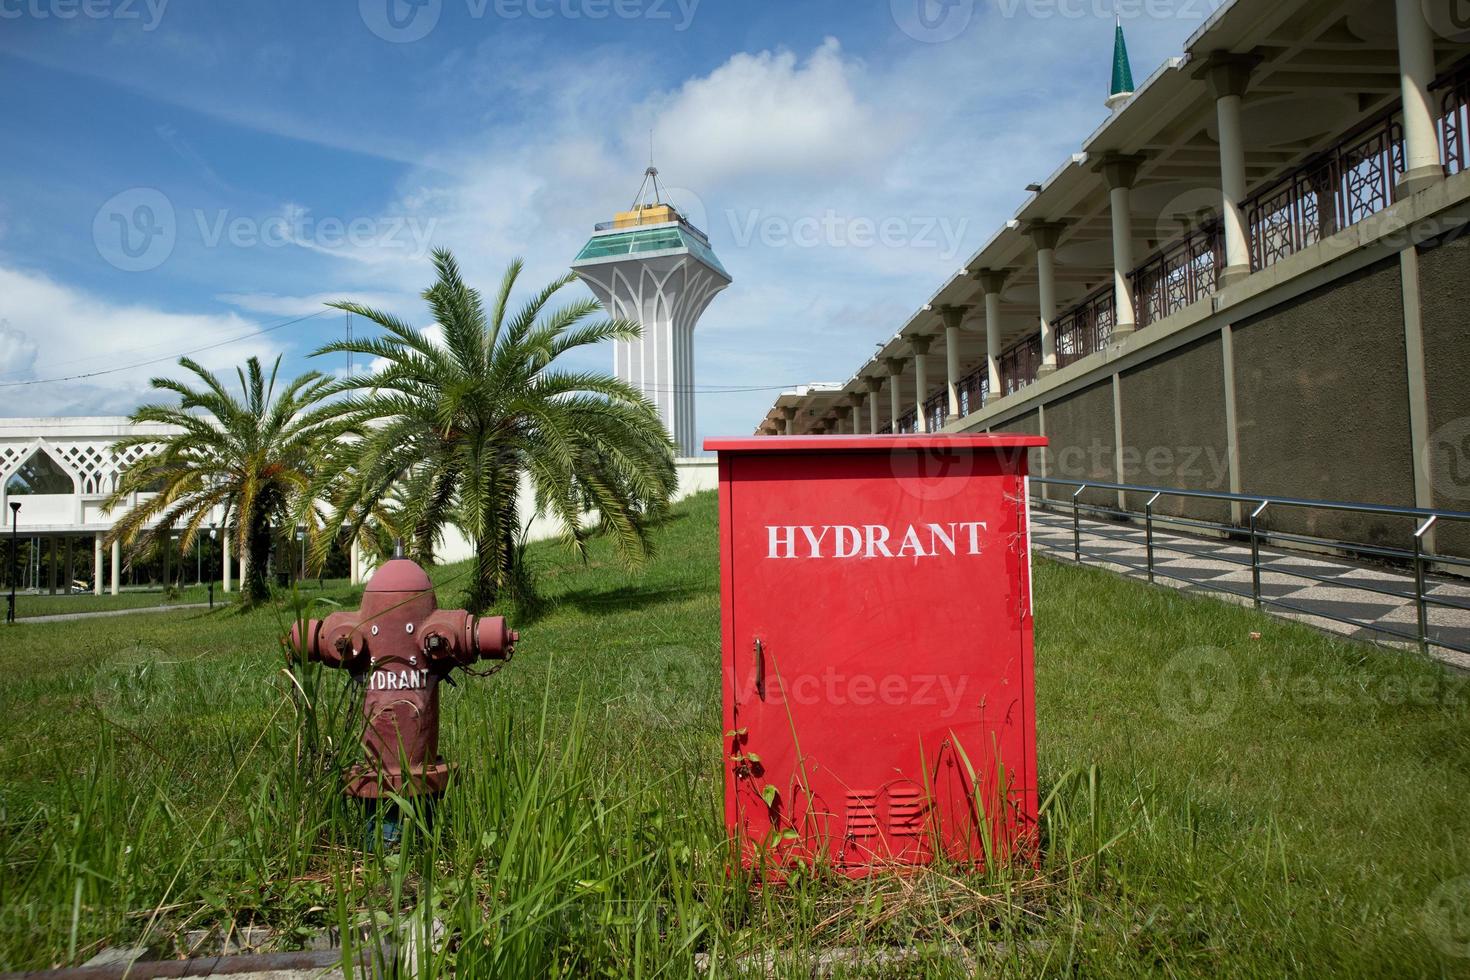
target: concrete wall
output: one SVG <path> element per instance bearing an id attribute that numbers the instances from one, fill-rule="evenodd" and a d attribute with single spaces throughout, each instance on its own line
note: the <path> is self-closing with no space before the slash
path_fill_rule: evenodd
<path id="1" fill-rule="evenodd" d="M 1461 238 L 1421 250 L 1420 275 L 1429 438 L 1420 463 L 1431 487 L 1433 507 L 1470 512 L 1470 240 Z M 1470 555 L 1470 522 L 1443 522 L 1436 528 L 1436 548 L 1453 554 Z"/>
<path id="2" fill-rule="evenodd" d="M 1242 492 L 1398 506 L 1415 505 L 1400 263 L 1396 255 L 1234 325 L 1234 365 Z M 1270 529 L 1398 547 L 1411 545 L 1409 522 L 1316 510 L 1273 508 L 1265 522 Z"/>
<path id="3" fill-rule="evenodd" d="M 1041 435 L 1039 411 L 1033 410 L 993 427 L 990 431 L 1004 434 Z M 1046 450 L 1033 449 L 1028 451 L 1028 472 L 1033 475 L 1047 475 Z"/>
<path id="4" fill-rule="evenodd" d="M 718 465 L 716 456 L 680 458 L 676 464 L 679 484 L 673 500 L 677 501 L 699 492 L 718 489 Z M 523 479 L 519 500 L 521 525 L 530 525 L 529 537 L 532 542 L 558 537 L 562 532 L 561 521 L 534 512 L 534 494 L 527 479 Z M 451 528 L 440 542 L 437 558 L 440 562 L 449 563 L 468 559 L 474 554 L 471 545 L 457 529 Z M 596 519 L 594 513 L 588 512 L 589 521 Z"/>
<path id="5" fill-rule="evenodd" d="M 1228 493 L 1231 489 L 1226 414 L 1223 345 L 1219 334 L 1212 334 L 1170 352 L 1135 369 L 1121 373 L 1122 463 L 1125 483 L 1191 490 Z M 1227 502 L 1161 497 L 1155 507 L 1155 513 L 1216 521 L 1229 521 L 1232 510 Z M 1142 511 L 1150 495 L 1127 494 L 1128 508 Z"/>
<path id="6" fill-rule="evenodd" d="M 1111 381 L 1104 381 L 1048 403 L 1045 410 L 1046 435 L 1053 441 L 1048 453 L 1048 476 L 1063 479 L 1112 483 L 1117 481 L 1113 394 Z M 1085 504 L 1116 507 L 1118 503 L 1117 492 L 1086 490 L 1078 499 Z M 1047 497 L 1070 502 L 1072 491 L 1067 488 L 1050 488 Z"/>

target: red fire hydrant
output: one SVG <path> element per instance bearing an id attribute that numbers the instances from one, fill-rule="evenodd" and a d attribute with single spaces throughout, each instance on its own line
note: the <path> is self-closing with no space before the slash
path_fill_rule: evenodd
<path id="1" fill-rule="evenodd" d="M 378 799 L 386 790 L 407 796 L 442 794 L 452 769 L 438 754 L 439 685 L 455 667 L 469 667 L 480 659 L 509 661 L 519 637 L 501 617 L 476 618 L 463 610 L 439 610 L 432 584 L 423 569 L 411 560 L 395 559 L 384 564 L 367 583 L 360 611 L 337 612 L 323 620 L 308 620 L 304 640 L 298 624 L 291 629 L 291 647 L 305 658 L 346 670 L 366 684 L 363 711 L 366 725 L 361 739 L 368 759 L 348 773 L 346 793 L 364 799 Z"/>

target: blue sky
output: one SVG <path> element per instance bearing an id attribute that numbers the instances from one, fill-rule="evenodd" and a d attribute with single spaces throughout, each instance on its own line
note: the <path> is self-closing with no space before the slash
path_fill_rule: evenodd
<path id="1" fill-rule="evenodd" d="M 262 333 L 258 331 L 321 311 L 324 300 L 350 297 L 429 325 L 417 293 L 429 282 L 428 249 L 451 247 L 474 283 L 491 290 L 510 258 L 525 258 L 528 289 L 562 273 L 596 223 L 632 202 L 653 136 L 657 162 L 674 199 L 705 228 L 736 283 L 716 300 L 696 335 L 696 383 L 704 388 L 775 388 L 816 380 L 842 380 L 1016 209 L 1029 182 L 1048 176 L 1103 118 L 1112 42 L 1112 0 L 353 0 L 229 3 L 200 0 L 0 0 L 0 73 L 5 137 L 0 155 L 0 415 L 125 413 L 148 396 L 147 377 L 172 370 L 166 358 L 192 349 L 209 368 L 228 369 L 250 355 L 286 355 L 286 370 L 343 371 L 346 361 L 306 356 L 344 328 L 336 311 Z M 1218 4 L 1217 0 L 1123 0 L 1120 7 L 1139 80 L 1173 54 Z M 697 397 L 701 434 L 748 433 L 775 392 L 706 390 Z M 82 374 L 95 376 L 57 383 L 15 383 Z M 589 364 L 610 367 L 611 352 L 596 351 Z"/>

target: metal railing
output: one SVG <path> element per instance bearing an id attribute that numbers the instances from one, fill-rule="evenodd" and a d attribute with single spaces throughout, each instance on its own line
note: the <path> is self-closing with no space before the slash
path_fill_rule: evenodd
<path id="1" fill-rule="evenodd" d="M 900 434 L 914 434 L 917 430 L 917 414 L 915 410 L 910 410 L 899 417 L 896 428 L 896 431 Z"/>
<path id="2" fill-rule="evenodd" d="M 1219 221 L 1213 221 L 1167 245 L 1132 272 L 1130 276 L 1136 300 L 1137 325 L 1141 328 L 1164 318 L 1215 292 L 1223 264 L 1223 230 Z"/>
<path id="3" fill-rule="evenodd" d="M 1066 366 L 1094 353 L 1105 349 L 1112 334 L 1115 321 L 1115 298 L 1111 283 L 1090 294 L 1074 307 L 1058 318 L 1056 328 L 1058 366 Z"/>
<path id="4" fill-rule="evenodd" d="M 1430 607 L 1454 609 L 1470 613 L 1470 600 L 1431 595 L 1425 586 L 1428 565 L 1470 571 L 1470 560 L 1431 552 L 1424 547 L 1427 534 L 1442 522 L 1470 522 L 1470 512 L 1390 507 L 1357 503 L 1201 491 L 1031 476 L 1034 504 L 1047 511 L 1070 513 L 1073 535 L 1072 558 L 1080 564 L 1084 556 L 1143 573 L 1151 584 L 1160 576 L 1251 600 L 1258 611 L 1272 606 L 1300 615 L 1320 618 L 1416 643 L 1426 653 L 1431 646 L 1470 655 L 1470 647 L 1432 635 L 1429 619 Z M 1348 588 L 1413 602 L 1416 610 L 1416 629 L 1411 633 L 1388 624 L 1344 617 L 1325 610 L 1304 607 L 1262 591 L 1262 571 L 1342 588 Z M 1185 533 L 1204 532 L 1217 536 L 1244 536 L 1249 543 L 1248 561 L 1213 553 L 1207 559 L 1250 569 L 1252 591 L 1244 593 L 1158 568 L 1157 550 L 1199 558 L 1199 552 L 1156 541 L 1155 529 L 1160 526 Z M 1413 533 L 1402 549 L 1267 529 L 1266 518 L 1272 508 L 1278 511 L 1291 508 L 1401 518 L 1412 523 Z M 1413 590 L 1404 593 L 1380 581 L 1357 579 L 1346 582 L 1299 568 L 1262 563 L 1261 548 L 1272 544 L 1347 553 L 1405 567 L 1413 576 Z M 1082 547 L 1082 516 L 1096 517 L 1116 527 L 1116 521 L 1141 522 L 1145 532 L 1144 561 L 1142 565 L 1116 554 L 1100 555 Z M 1225 523 L 1194 518 L 1158 515 L 1154 508 L 1161 497 L 1229 503 L 1243 515 L 1240 523 Z M 1148 497 L 1143 512 L 1080 502 L 1081 495 L 1087 490 L 1133 494 Z M 1049 486 L 1071 490 L 1069 501 L 1052 500 L 1033 492 Z M 1088 532 L 1108 536 L 1092 526 Z"/>
<path id="5" fill-rule="evenodd" d="M 1041 342 L 1039 334 L 1033 334 L 1003 352 L 999 360 L 1003 395 L 1009 395 L 1036 381 L 1042 358 L 1041 353 Z"/>
<path id="6" fill-rule="evenodd" d="M 949 403 L 947 387 L 941 387 L 938 392 L 926 400 L 924 404 L 925 418 L 928 432 L 938 432 L 947 423 L 949 416 Z"/>
<path id="7" fill-rule="evenodd" d="M 963 378 L 957 384 L 961 417 L 967 416 L 981 409 L 990 400 L 988 366 L 983 365 Z"/>
<path id="8" fill-rule="evenodd" d="M 1452 175 L 1470 168 L 1470 60 L 1466 60 L 1435 83 L 1434 89 L 1444 91 L 1439 104 L 1440 114 L 1439 127 L 1442 155 L 1447 173 Z"/>
<path id="9" fill-rule="evenodd" d="M 1394 204 L 1396 197 L 1396 179 L 1404 170 L 1403 132 L 1395 113 L 1381 116 L 1351 132 L 1334 145 L 1248 198 L 1243 207 L 1250 239 L 1253 272 L 1264 269 Z"/>

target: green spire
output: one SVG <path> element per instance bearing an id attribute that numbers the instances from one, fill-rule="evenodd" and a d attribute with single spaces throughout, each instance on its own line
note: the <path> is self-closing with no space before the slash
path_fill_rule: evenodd
<path id="1" fill-rule="evenodd" d="M 1131 94 L 1135 89 L 1120 15 L 1116 21 L 1114 54 L 1113 59 L 1111 84 L 1109 101 Z"/>

